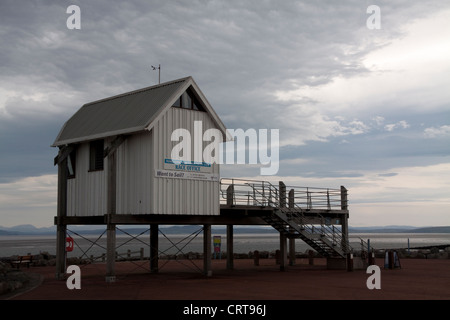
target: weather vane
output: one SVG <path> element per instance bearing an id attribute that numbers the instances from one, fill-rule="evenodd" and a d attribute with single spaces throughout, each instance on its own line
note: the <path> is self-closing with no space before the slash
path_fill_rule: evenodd
<path id="1" fill-rule="evenodd" d="M 154 70 L 157 70 L 158 69 L 159 76 L 158 77 L 158 84 L 160 84 L 160 77 L 161 71 L 160 73 L 161 67 L 159 63 L 158 67 L 154 67 L 152 64 L 151 68 Z"/>

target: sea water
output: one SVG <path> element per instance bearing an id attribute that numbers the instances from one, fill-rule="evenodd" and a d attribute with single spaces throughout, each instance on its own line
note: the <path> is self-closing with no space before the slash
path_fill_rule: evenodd
<path id="1" fill-rule="evenodd" d="M 371 248 L 378 249 L 408 248 L 408 240 L 410 248 L 427 246 L 450 245 L 450 233 L 349 233 L 349 239 L 351 246 L 357 250 L 361 250 L 361 239 L 364 240 L 363 246 L 367 246 L 368 239 Z M 0 257 L 9 257 L 13 255 L 38 254 L 43 253 L 56 254 L 56 237 L 51 235 L 16 235 L 12 236 L 0 236 Z M 163 255 L 184 254 L 191 252 L 203 253 L 203 236 L 201 232 L 196 235 L 180 234 L 159 235 L 159 253 Z M 278 233 L 254 233 L 244 234 L 234 233 L 234 253 L 247 253 L 255 251 L 274 251 L 279 249 L 280 242 Z M 99 257 L 106 252 L 106 234 L 84 235 L 72 235 L 75 243 L 73 252 L 68 252 L 68 257 Z M 132 256 L 139 256 L 139 251 L 143 247 L 145 257 L 149 257 L 149 233 L 137 236 L 116 235 L 116 252 L 121 256 L 126 256 L 128 250 L 132 251 Z M 215 245 L 220 252 L 227 252 L 226 234 L 213 233 L 212 237 L 216 236 Z M 296 252 L 304 253 L 311 248 L 300 239 L 295 239 Z M 214 250 L 213 242 L 210 247 Z"/>

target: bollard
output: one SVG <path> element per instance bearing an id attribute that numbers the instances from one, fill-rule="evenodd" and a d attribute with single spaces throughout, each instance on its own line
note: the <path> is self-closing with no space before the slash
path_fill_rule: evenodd
<path id="1" fill-rule="evenodd" d="M 352 253 L 348 253 L 347 256 L 347 271 L 353 271 L 353 255 Z"/>
<path id="2" fill-rule="evenodd" d="M 368 263 L 369 265 L 373 265 L 377 264 L 375 262 L 375 254 L 374 252 L 370 252 L 369 255 L 368 259 Z"/>
<path id="3" fill-rule="evenodd" d="M 275 254 L 276 264 L 281 264 L 281 254 L 280 250 L 276 250 Z"/>
<path id="4" fill-rule="evenodd" d="M 256 250 L 254 252 L 254 264 L 255 266 L 259 266 L 259 261 L 260 255 L 259 257 L 259 252 L 260 251 Z"/>
<path id="5" fill-rule="evenodd" d="M 388 253 L 388 265 L 389 269 L 394 269 L 394 253 L 391 249 Z"/>

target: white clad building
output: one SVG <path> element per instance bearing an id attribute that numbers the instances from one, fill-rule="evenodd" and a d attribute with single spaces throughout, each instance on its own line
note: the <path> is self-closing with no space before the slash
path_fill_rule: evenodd
<path id="1" fill-rule="evenodd" d="M 176 165 L 178 159 L 172 159 L 172 149 L 181 142 L 182 138 L 172 141 L 172 133 L 177 129 L 186 129 L 194 139 L 195 129 L 201 129 L 199 133 L 201 138 L 208 129 L 216 129 L 226 136 L 226 128 L 192 78 L 188 77 L 85 104 L 65 123 L 54 143 L 55 147 L 71 149 L 68 158 L 67 205 L 67 216 L 102 216 L 109 213 L 122 214 L 170 214 L 219 215 L 219 163 L 208 163 L 185 165 Z M 115 212 L 107 212 L 107 197 L 108 193 L 107 172 L 109 157 L 104 157 L 104 150 L 116 143 L 116 173 Z M 202 150 L 215 140 L 202 141 Z M 191 141 L 191 159 L 194 154 L 194 141 Z"/>

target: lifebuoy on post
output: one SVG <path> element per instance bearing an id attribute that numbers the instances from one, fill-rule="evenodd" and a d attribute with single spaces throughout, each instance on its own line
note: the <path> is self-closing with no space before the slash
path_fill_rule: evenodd
<path id="1" fill-rule="evenodd" d="M 73 238 L 69 237 L 66 237 L 66 252 L 70 252 L 73 251 L 74 242 Z"/>

